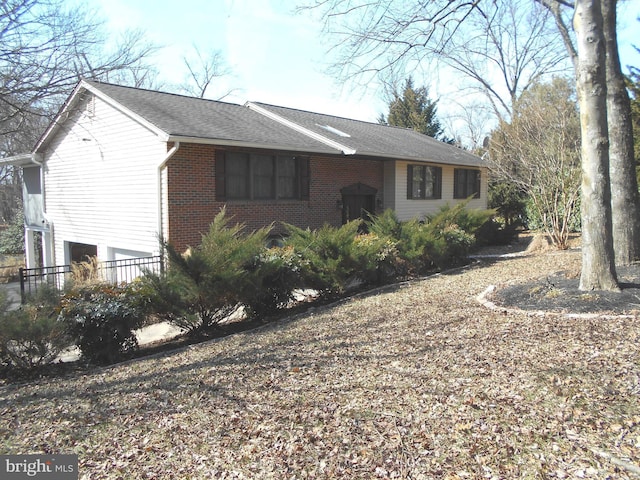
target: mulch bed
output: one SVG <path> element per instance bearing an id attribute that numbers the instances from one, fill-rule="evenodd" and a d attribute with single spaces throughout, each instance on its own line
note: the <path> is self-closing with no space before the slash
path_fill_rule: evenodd
<path id="1" fill-rule="evenodd" d="M 533 281 L 512 285 L 508 285 L 497 289 L 492 296 L 492 302 L 505 307 L 527 310 L 569 313 L 597 313 L 615 315 L 634 315 L 640 313 L 640 265 L 636 264 L 628 267 L 618 267 L 617 271 L 621 292 L 597 291 L 587 291 L 579 290 L 579 271 L 574 270 L 557 272 Z"/>

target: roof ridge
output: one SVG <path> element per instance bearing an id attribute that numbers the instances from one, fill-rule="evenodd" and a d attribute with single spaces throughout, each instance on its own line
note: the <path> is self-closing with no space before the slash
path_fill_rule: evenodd
<path id="1" fill-rule="evenodd" d="M 306 110 L 299 108 L 290 107 L 262 102 L 251 101 L 246 103 L 249 103 L 283 109 L 316 115 L 320 115 L 334 118 L 373 125 L 377 125 L 384 126 L 384 125 L 374 122 L 363 120 L 346 117 L 342 116 L 319 112 L 315 112 L 310 110 Z"/>
<path id="2" fill-rule="evenodd" d="M 188 99 L 222 104 L 234 106 L 243 107 L 243 105 L 239 103 L 227 102 L 220 100 L 216 100 L 178 93 L 160 90 L 118 84 L 92 79 L 83 79 L 81 80 L 89 84 L 94 84 L 97 88 L 101 85 L 118 88 L 159 94 L 166 95 Z"/>
<path id="3" fill-rule="evenodd" d="M 262 106 L 268 104 L 260 104 L 257 102 L 248 102 L 244 105 L 250 109 L 287 127 L 299 132 L 326 145 L 341 151 L 346 155 L 354 155 L 357 151 L 356 149 L 333 140 L 325 136 L 312 131 L 296 122 L 288 119 Z"/>
<path id="4" fill-rule="evenodd" d="M 391 128 L 399 130 L 412 132 L 419 135 L 425 136 L 441 143 L 445 143 L 435 138 L 420 132 L 412 128 L 380 123 L 376 122 L 357 119 L 336 115 L 326 113 L 316 112 L 299 108 L 290 107 L 263 102 L 249 101 L 245 102 L 257 105 L 262 105 L 267 107 L 271 107 L 315 115 L 320 115 L 348 121 L 363 123 L 368 125 Z"/>

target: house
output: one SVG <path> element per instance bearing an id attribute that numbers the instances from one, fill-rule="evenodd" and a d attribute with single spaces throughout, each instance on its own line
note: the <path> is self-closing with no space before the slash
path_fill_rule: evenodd
<path id="1" fill-rule="evenodd" d="M 254 102 L 240 105 L 85 80 L 78 84 L 31 153 L 2 160 L 6 164 L 23 166 L 27 256 L 27 266 L 35 266 L 34 232 L 42 232 L 43 265 L 68 264 L 90 254 L 104 261 L 158 255 L 160 236 L 181 249 L 198 244 L 213 218 L 224 206 L 233 220 L 253 229 L 274 223 L 274 233 L 283 232 L 281 221 L 314 229 L 328 223 L 336 226 L 370 212 L 394 209 L 401 220 L 434 213 L 442 206 L 472 197 L 470 208 L 487 208 L 487 167 L 484 161 L 471 153 L 407 129 L 388 126 Z"/>

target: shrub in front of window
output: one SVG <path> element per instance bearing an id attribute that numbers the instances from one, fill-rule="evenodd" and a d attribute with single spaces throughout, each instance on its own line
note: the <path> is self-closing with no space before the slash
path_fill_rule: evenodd
<path id="1" fill-rule="evenodd" d="M 391 209 L 370 221 L 369 230 L 382 238 L 387 238 L 395 243 L 397 251 L 396 272 L 397 276 L 412 276 L 424 274 L 430 271 L 442 269 L 458 263 L 467 257 L 470 250 L 475 243 L 475 233 L 494 213 L 490 210 L 470 210 L 466 209 L 467 202 L 460 203 L 453 207 L 446 206 L 441 209 L 439 213 L 427 218 L 424 223 L 414 219 L 402 223 Z"/>
<path id="2" fill-rule="evenodd" d="M 358 271 L 357 276 L 364 284 L 372 285 L 379 284 L 384 284 L 394 280 L 397 275 L 397 270 L 396 266 L 398 257 L 397 242 L 389 237 L 381 236 L 371 232 L 367 234 L 357 235 L 354 240 L 353 252 L 357 265 Z"/>
<path id="3" fill-rule="evenodd" d="M 426 253 L 431 243 L 423 224 L 416 219 L 412 219 L 408 221 L 400 221 L 393 210 L 389 209 L 380 215 L 373 218 L 369 224 L 369 230 L 381 238 L 386 238 L 395 245 L 394 259 L 388 265 L 394 269 L 394 276 L 399 277 L 405 277 L 419 275 L 425 273 L 430 265 L 429 257 Z"/>
<path id="4" fill-rule="evenodd" d="M 169 244 L 165 245 L 169 260 L 169 269 L 164 277 L 149 277 L 148 283 L 155 291 L 155 296 L 160 299 L 158 312 L 171 322 L 193 334 L 206 336 L 209 331 L 216 328 L 233 313 L 240 310 L 257 291 L 256 277 L 250 274 L 265 248 L 270 227 L 246 234 L 243 225 L 238 224 L 230 227 L 224 208 L 214 219 L 207 234 L 203 235 L 201 244 L 195 247 L 191 247 L 183 254 L 179 253 Z"/>
<path id="5" fill-rule="evenodd" d="M 256 317 L 264 317 L 275 314 L 280 310 L 289 307 L 294 300 L 294 291 L 301 286 L 301 280 L 302 270 L 305 266 L 303 259 L 297 254 L 291 246 L 267 248 L 257 257 L 255 263 L 248 267 L 249 281 L 253 288 L 244 300 L 245 312 L 247 316 Z"/>
<path id="6" fill-rule="evenodd" d="M 465 261 L 476 241 L 475 234 L 496 212 L 492 210 L 474 210 L 466 208 L 468 201 L 451 206 L 447 205 L 441 208 L 440 212 L 427 218 L 424 228 L 432 242 L 431 249 L 428 255 L 434 267 L 440 269 L 458 264 Z"/>

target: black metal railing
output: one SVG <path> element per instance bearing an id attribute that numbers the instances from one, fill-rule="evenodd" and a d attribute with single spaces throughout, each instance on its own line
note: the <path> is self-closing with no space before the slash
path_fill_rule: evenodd
<path id="1" fill-rule="evenodd" d="M 149 257 L 135 258 L 97 262 L 89 262 L 72 265 L 63 265 L 46 267 L 26 268 L 20 268 L 19 274 L 22 304 L 31 295 L 35 294 L 41 285 L 46 284 L 59 290 L 63 289 L 66 281 L 75 280 L 81 280 L 94 279 L 114 284 L 127 283 L 141 276 L 146 272 L 162 273 L 164 269 L 163 256 L 153 256 Z"/>

